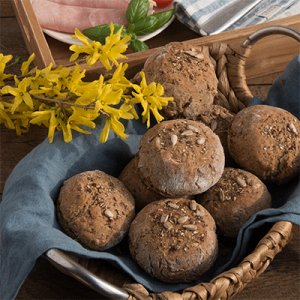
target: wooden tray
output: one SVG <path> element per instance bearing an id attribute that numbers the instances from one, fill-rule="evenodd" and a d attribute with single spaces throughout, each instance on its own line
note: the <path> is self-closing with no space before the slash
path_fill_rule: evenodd
<path id="1" fill-rule="evenodd" d="M 69 45 L 63 43 L 50 38 L 43 33 L 32 7 L 30 0 L 11 0 L 20 27 L 27 47 L 30 54 L 34 52 L 36 55 L 35 63 L 39 68 L 43 68 L 47 66 L 52 62 L 55 66 L 68 64 L 72 53 L 69 49 Z M 279 39 L 275 36 L 270 36 L 257 43 L 253 49 L 251 56 L 247 59 L 246 70 L 247 79 L 259 77 L 264 75 L 282 71 L 290 60 L 300 52 L 299 42 L 287 37 L 282 37 Z M 207 45 L 216 41 L 221 42 L 241 44 L 248 36 L 260 28 L 271 25 L 286 25 L 300 30 L 300 16 L 294 16 L 270 22 L 206 37 L 201 37 L 188 40 L 191 44 L 198 45 Z M 129 78 L 135 75 L 142 67 L 145 60 L 156 49 L 155 48 L 138 53 L 128 53 L 126 62 L 130 65 L 126 73 Z M 89 70 L 86 64 L 82 66 L 88 70 L 90 76 L 99 76 L 99 73 L 105 70 L 97 63 L 92 70 Z M 178 41 L 176 34 L 173 41 Z M 165 44 L 162 38 L 161 47 Z"/>

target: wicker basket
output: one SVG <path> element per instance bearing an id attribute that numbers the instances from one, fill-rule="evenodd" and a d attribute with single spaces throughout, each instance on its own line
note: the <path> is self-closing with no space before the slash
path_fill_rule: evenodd
<path id="1" fill-rule="evenodd" d="M 227 271 L 222 273 L 208 283 L 201 283 L 180 292 L 149 293 L 143 285 L 133 282 L 128 278 L 123 275 L 111 270 L 111 267 L 106 267 L 104 262 L 99 262 L 95 260 L 76 257 L 73 255 L 54 249 L 48 251 L 44 256 L 56 267 L 63 272 L 74 277 L 78 280 L 86 284 L 91 288 L 111 299 L 119 300 L 148 300 L 152 299 L 169 300 L 191 300 L 196 299 L 209 300 L 229 299 L 238 293 L 242 291 L 246 284 L 264 272 L 274 258 L 288 242 L 292 229 L 292 223 L 285 221 L 281 221 L 274 224 L 267 234 L 261 239 L 251 254 L 245 257 L 239 265 Z M 281 26 L 269 26 L 258 30 L 248 37 L 242 45 L 218 43 L 214 43 L 208 46 L 202 46 L 202 49 L 210 58 L 215 67 L 216 74 L 219 81 L 218 88 L 219 92 L 215 99 L 215 103 L 224 107 L 235 113 L 246 107 L 249 103 L 253 96 L 246 83 L 245 68 L 246 59 L 250 56 L 252 47 L 256 41 L 267 35 L 274 34 L 284 34 L 296 39 L 300 42 L 300 32 L 292 28 Z M 110 278 L 115 277 L 112 284 L 102 278 Z M 105 276 L 106 271 L 109 275 Z"/>

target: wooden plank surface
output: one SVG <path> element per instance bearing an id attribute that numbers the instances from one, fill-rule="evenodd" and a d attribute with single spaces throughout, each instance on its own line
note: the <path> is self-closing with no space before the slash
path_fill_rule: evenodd
<path id="1" fill-rule="evenodd" d="M 29 0 L 11 0 L 16 13 L 18 21 L 21 26 L 22 34 L 30 53 L 35 52 L 37 57 L 36 61 L 39 67 L 45 67 L 51 62 L 57 65 L 64 65 L 68 63 L 70 55 L 69 46 L 48 36 L 44 36 L 35 16 Z M 284 70 L 286 65 L 296 54 L 300 52 L 300 46 L 298 42 L 289 37 L 281 36 L 279 40 L 277 35 L 272 35 L 257 42 L 253 48 L 251 55 L 247 60 L 246 65 L 246 74 L 248 79 L 253 78 Z M 267 25 L 261 24 L 215 35 L 199 38 L 199 36 L 190 30 L 186 32 L 185 27 L 176 20 L 173 24 L 160 34 L 158 39 L 152 39 L 149 44 L 150 50 L 137 54 L 133 54 L 128 51 L 128 58 L 131 68 L 128 72 L 129 76 L 136 70 L 138 70 L 148 56 L 157 48 L 169 42 L 187 40 L 192 44 L 197 45 L 207 45 L 217 41 L 220 42 L 240 44 L 255 31 Z M 285 25 L 300 30 L 300 19 L 298 15 L 267 23 L 269 26 L 280 25 Z M 88 73 L 92 74 L 101 72 L 105 70 L 97 65 Z M 256 57 L 260 57 L 259 61 Z"/>
<path id="2" fill-rule="evenodd" d="M 235 300 L 292 300 L 299 299 L 300 291 L 299 285 L 300 279 L 300 235 L 299 226 L 293 226 L 293 238 L 283 250 L 283 251 L 276 256 L 274 260 L 262 275 L 248 284 L 243 291 L 234 297 Z M 60 272 L 47 261 L 43 258 L 29 275 L 22 286 L 16 298 L 17 299 L 105 299 L 101 296 L 76 280 Z M 20 136 L 16 136 L 14 131 L 9 130 L 1 125 L 0 130 L 0 197 L 2 194 L 4 185 L 7 178 L 15 166 L 23 157 L 44 140 L 47 135 L 47 129 L 42 127 L 32 126 L 29 133 Z M 29 54 L 26 45 L 23 40 L 22 32 L 13 11 L 10 0 L 0 0 L 0 53 L 18 55 L 27 60 Z M 248 84 L 253 94 L 258 96 L 262 99 L 264 99 L 273 81 L 279 76 L 280 72 L 264 76 L 252 78 L 248 80 Z M 169 29 L 168 41 L 173 40 L 182 40 L 186 37 L 197 38 L 196 34 L 186 28 L 178 22 L 174 22 Z M 122 277 L 109 266 L 103 263 L 103 272 L 106 272 L 110 278 L 114 278 L 118 282 L 122 282 Z M 154 48 L 162 45 L 166 41 L 159 36 L 150 42 L 150 46 Z M 16 66 L 15 71 L 20 67 Z"/>

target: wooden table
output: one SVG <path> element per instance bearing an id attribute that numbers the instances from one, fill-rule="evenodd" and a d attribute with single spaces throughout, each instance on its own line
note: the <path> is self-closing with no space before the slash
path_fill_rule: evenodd
<path id="1" fill-rule="evenodd" d="M 264 273 L 258 278 L 249 283 L 242 292 L 233 298 L 237 300 L 279 300 L 283 299 L 288 300 L 295 300 L 300 298 L 300 249 L 299 226 L 293 225 L 293 236 L 291 240 L 281 253 L 276 256 L 274 260 Z M 42 257 L 39 262 L 27 278 L 19 291 L 16 299 L 104 299 L 101 296 L 76 280 L 60 272 Z M 4 185 L 8 176 L 17 163 L 28 153 L 45 139 L 47 135 L 47 129 L 42 127 L 32 126 L 29 133 L 17 136 L 14 131 L 9 130 L 1 125 L 1 136 L 0 145 L 1 149 L 0 184 L 0 194 L 2 195 Z M 27 49 L 22 37 L 21 31 L 12 8 L 10 0 L 0 0 L 0 53 L 6 55 L 10 54 L 14 55 L 18 55 L 25 59 L 29 56 Z M 166 31 L 148 42 L 150 48 L 161 46 L 167 42 L 194 39 L 199 37 L 197 34 L 189 30 L 176 20 Z M 266 94 L 274 80 L 278 77 L 280 73 L 276 73 L 253 79 L 247 81 L 252 93 L 265 100 Z"/>

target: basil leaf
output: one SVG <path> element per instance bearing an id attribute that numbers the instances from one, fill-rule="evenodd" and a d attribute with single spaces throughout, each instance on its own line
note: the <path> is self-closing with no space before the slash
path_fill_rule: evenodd
<path id="1" fill-rule="evenodd" d="M 136 39 L 132 39 L 130 43 L 131 48 L 133 52 L 138 52 L 142 51 L 147 50 L 149 49 L 147 45 L 142 41 L 139 40 L 135 38 Z"/>
<path id="2" fill-rule="evenodd" d="M 139 36 L 142 36 L 153 32 L 160 28 L 169 21 L 172 17 L 175 11 L 175 9 L 171 9 L 171 10 L 161 12 L 150 15 L 134 23 L 135 25 L 134 33 Z"/>
<path id="3" fill-rule="evenodd" d="M 149 5 L 150 7 L 148 0 L 132 0 L 129 4 L 126 11 L 126 18 L 129 23 L 130 24 L 134 23 L 141 19 L 146 17 L 148 13 L 149 9 Z"/>
<path id="4" fill-rule="evenodd" d="M 105 44 L 105 38 L 110 35 L 110 25 L 108 24 L 103 24 L 97 26 L 88 28 L 83 30 L 82 33 L 90 39 L 94 41 L 98 41 L 102 44 Z M 114 34 L 118 32 L 122 26 L 123 25 L 118 24 L 114 24 Z M 125 37 L 127 35 L 127 31 L 124 25 L 121 34 L 121 39 Z"/>
<path id="5" fill-rule="evenodd" d="M 134 33 L 135 25 L 136 24 L 130 24 L 127 29 L 127 34 L 129 34 Z"/>

